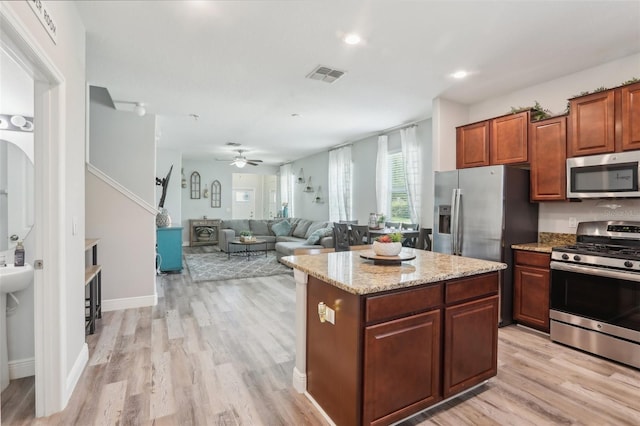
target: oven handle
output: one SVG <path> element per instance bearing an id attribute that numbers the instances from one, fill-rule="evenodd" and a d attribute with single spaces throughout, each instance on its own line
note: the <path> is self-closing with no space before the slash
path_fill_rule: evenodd
<path id="1" fill-rule="evenodd" d="M 630 281 L 640 282 L 640 274 L 635 273 L 623 272 L 609 269 L 597 268 L 581 265 L 576 265 L 553 261 L 550 264 L 550 269 L 554 270 L 558 270 L 592 275 L 623 280 Z"/>

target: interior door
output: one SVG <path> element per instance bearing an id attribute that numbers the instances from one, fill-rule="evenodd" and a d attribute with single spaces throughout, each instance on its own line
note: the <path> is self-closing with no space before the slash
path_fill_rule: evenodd
<path id="1" fill-rule="evenodd" d="M 232 191 L 232 219 L 254 219 L 256 215 L 255 206 L 255 188 L 234 188 Z"/>

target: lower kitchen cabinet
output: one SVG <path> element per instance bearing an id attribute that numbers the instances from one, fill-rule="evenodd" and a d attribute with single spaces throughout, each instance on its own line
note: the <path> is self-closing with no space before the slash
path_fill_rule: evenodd
<path id="1" fill-rule="evenodd" d="M 498 315 L 499 297 L 495 295 L 490 297 L 466 303 L 445 309 L 444 346 L 444 386 L 443 391 L 445 399 L 460 392 L 497 374 L 497 361 Z"/>
<path id="2" fill-rule="evenodd" d="M 531 252 L 520 250 L 514 250 L 515 263 L 514 270 L 514 318 L 517 322 L 545 332 L 549 332 L 549 314 L 550 276 L 550 255 L 545 253 Z"/>
<path id="3" fill-rule="evenodd" d="M 337 425 L 387 425 L 405 418 L 474 386 L 495 375 L 497 370 L 498 296 L 498 272 L 433 283 L 395 291 L 362 295 L 349 293 L 310 275 L 307 287 L 307 392 Z M 319 304 L 335 311 L 335 320 L 322 322 L 319 317 Z"/>
<path id="4" fill-rule="evenodd" d="M 366 327 L 364 335 L 364 399 L 363 424 L 388 424 L 384 417 L 410 407 L 427 407 L 440 400 L 440 379 L 437 374 L 440 370 L 441 332 L 440 309 L 372 326 Z M 391 385 L 400 378 L 402 382 L 397 385 Z M 398 350 L 398 348 L 411 348 L 411 350 Z"/>

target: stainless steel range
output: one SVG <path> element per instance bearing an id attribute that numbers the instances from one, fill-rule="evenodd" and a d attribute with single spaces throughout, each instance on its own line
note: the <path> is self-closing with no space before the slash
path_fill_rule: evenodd
<path id="1" fill-rule="evenodd" d="M 552 340 L 636 367 L 640 369 L 640 222 L 609 221 L 579 222 L 576 235 L 577 244 L 553 248 L 551 258 L 550 335 Z"/>

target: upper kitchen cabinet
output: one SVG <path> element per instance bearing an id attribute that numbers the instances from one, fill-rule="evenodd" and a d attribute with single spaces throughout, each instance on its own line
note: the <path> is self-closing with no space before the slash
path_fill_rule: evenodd
<path id="1" fill-rule="evenodd" d="M 615 98 L 613 89 L 576 98 L 570 100 L 570 124 L 569 139 L 567 147 L 567 155 L 571 157 L 606 153 L 615 151 Z"/>
<path id="2" fill-rule="evenodd" d="M 621 120 L 622 150 L 635 150 L 640 149 L 640 83 L 637 83 L 625 86 L 620 89 L 621 97 Z"/>
<path id="3" fill-rule="evenodd" d="M 456 165 L 457 169 L 482 166 L 489 166 L 489 131 L 490 125 L 489 120 L 477 123 L 471 124 L 465 126 L 457 127 L 456 140 Z"/>
<path id="4" fill-rule="evenodd" d="M 541 201 L 566 200 L 566 169 L 565 165 L 566 159 L 566 116 L 560 116 L 531 123 L 529 129 L 530 189 L 531 201 Z"/>
<path id="5" fill-rule="evenodd" d="M 528 159 L 527 146 L 527 133 L 529 121 L 529 111 L 507 115 L 490 120 L 491 125 L 490 130 L 490 164 L 494 165 L 509 164 L 526 163 Z"/>
<path id="6" fill-rule="evenodd" d="M 640 149 L 640 82 L 576 98 L 570 100 L 570 108 L 567 151 L 567 156 L 571 157 L 634 150 Z"/>
<path id="7" fill-rule="evenodd" d="M 527 145 L 529 117 L 529 111 L 506 115 L 488 120 L 463 126 L 457 127 L 456 164 L 458 169 L 481 166 L 505 164 L 522 164 L 528 161 Z"/>

